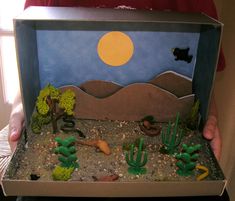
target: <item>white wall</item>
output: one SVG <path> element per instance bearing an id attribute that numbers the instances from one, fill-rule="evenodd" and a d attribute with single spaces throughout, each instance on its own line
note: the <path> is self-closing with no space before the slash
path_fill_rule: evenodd
<path id="1" fill-rule="evenodd" d="M 10 105 L 6 103 L 4 103 L 3 93 L 2 89 L 2 85 L 1 76 L 0 79 L 0 130 L 5 127 L 8 123 L 11 109 L 11 105 Z"/>

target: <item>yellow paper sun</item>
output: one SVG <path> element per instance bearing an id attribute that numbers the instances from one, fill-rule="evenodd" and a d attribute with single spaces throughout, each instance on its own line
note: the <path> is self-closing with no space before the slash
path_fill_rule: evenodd
<path id="1" fill-rule="evenodd" d="M 124 33 L 123 32 L 115 31 L 114 31 L 104 34 L 99 41 L 97 48 L 97 51 L 100 58 L 103 62 L 111 66 L 121 66 L 127 63 L 131 58 L 133 54 L 134 50 L 134 46 L 132 41 L 130 37 Z"/>

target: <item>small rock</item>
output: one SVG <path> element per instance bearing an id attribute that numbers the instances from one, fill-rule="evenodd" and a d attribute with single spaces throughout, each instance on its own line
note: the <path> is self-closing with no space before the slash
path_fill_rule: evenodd
<path id="1" fill-rule="evenodd" d="M 35 174 L 30 174 L 30 180 L 37 180 L 41 177 L 39 175 Z"/>

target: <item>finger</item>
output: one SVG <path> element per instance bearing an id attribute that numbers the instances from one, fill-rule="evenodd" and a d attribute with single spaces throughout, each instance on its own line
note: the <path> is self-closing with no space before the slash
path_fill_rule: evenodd
<path id="1" fill-rule="evenodd" d="M 22 129 L 23 123 L 23 118 L 21 114 L 22 113 L 16 113 L 12 115 L 9 122 L 9 136 L 8 140 L 11 141 L 17 141 L 20 137 Z"/>
<path id="2" fill-rule="evenodd" d="M 210 143 L 211 146 L 215 156 L 217 160 L 219 160 L 221 155 L 221 149 L 222 145 L 220 136 L 219 131 L 220 130 L 216 129 L 215 135 L 213 139 Z"/>
<path id="3" fill-rule="evenodd" d="M 17 146 L 17 143 L 21 135 L 22 126 L 20 125 L 19 124 L 18 128 L 12 127 L 9 129 L 8 141 L 12 152 L 14 152 Z M 14 126 L 16 126 L 15 124 Z"/>
<path id="4" fill-rule="evenodd" d="M 10 145 L 9 143 L 12 153 L 14 153 L 17 147 L 18 141 L 11 141 L 13 142 L 10 142 Z"/>
<path id="5" fill-rule="evenodd" d="M 17 143 L 21 135 L 22 127 L 22 121 L 17 118 L 15 117 L 17 116 L 15 116 L 11 118 L 9 124 L 9 128 L 8 141 L 12 152 L 14 152 L 17 146 Z"/>
<path id="6" fill-rule="evenodd" d="M 213 139 L 217 128 L 217 123 L 216 119 L 212 118 L 208 118 L 208 119 L 204 127 L 203 131 L 203 135 L 206 139 L 211 140 Z"/>
<path id="7" fill-rule="evenodd" d="M 9 137 L 10 141 L 13 142 L 18 141 L 20 137 L 21 133 L 21 128 L 20 130 L 18 129 L 15 130 L 15 129 L 10 133 L 10 137 L 9 135 L 10 139 Z"/>
<path id="8" fill-rule="evenodd" d="M 9 141 L 17 141 L 20 137 L 21 132 L 22 128 L 22 121 L 21 121 L 17 119 L 13 119 L 10 121 L 9 130 Z"/>

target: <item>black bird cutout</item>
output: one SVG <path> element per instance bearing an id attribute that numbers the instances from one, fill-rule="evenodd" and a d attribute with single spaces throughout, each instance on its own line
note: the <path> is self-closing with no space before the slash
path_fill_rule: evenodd
<path id="1" fill-rule="evenodd" d="M 181 60 L 186 62 L 189 63 L 192 61 L 193 56 L 191 55 L 189 55 L 189 50 L 190 48 L 183 49 L 179 48 L 175 47 L 177 48 L 173 48 L 172 51 L 176 61 Z"/>

